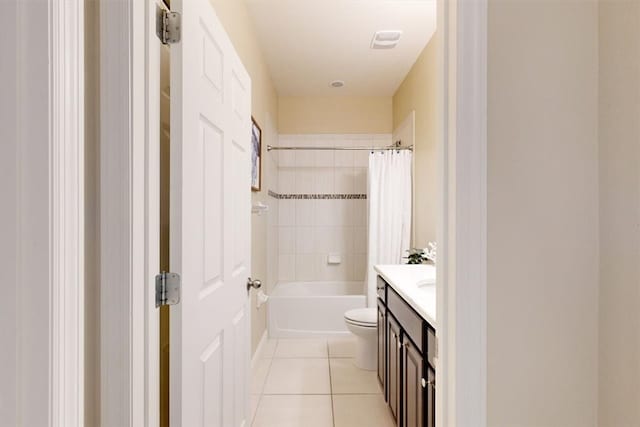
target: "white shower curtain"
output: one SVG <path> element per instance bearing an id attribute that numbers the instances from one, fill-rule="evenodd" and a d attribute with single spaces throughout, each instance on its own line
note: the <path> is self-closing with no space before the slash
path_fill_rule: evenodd
<path id="1" fill-rule="evenodd" d="M 389 150 L 372 152 L 369 157 L 368 182 L 368 204 L 369 220 L 367 277 L 366 281 L 368 307 L 376 307 L 376 287 L 377 275 L 373 268 L 377 264 L 396 264 L 403 263 L 402 257 L 407 255 L 405 251 L 409 249 L 410 244 L 412 205 L 412 153 L 407 150 Z"/>

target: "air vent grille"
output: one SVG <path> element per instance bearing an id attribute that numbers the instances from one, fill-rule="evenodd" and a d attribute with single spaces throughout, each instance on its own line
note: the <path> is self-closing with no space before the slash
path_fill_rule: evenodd
<path id="1" fill-rule="evenodd" d="M 371 49 L 391 49 L 395 47 L 398 43 L 402 35 L 402 31 L 396 30 L 387 30 L 383 31 L 379 31 L 375 33 L 371 43 Z"/>

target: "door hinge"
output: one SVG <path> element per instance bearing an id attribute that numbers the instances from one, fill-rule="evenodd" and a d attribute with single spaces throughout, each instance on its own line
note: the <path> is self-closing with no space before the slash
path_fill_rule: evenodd
<path id="1" fill-rule="evenodd" d="M 156 5 L 156 34 L 163 44 L 167 45 L 177 43 L 181 40 L 181 15 L 177 12 L 171 12 Z"/>
<path id="2" fill-rule="evenodd" d="M 179 274 L 167 272 L 162 272 L 155 277 L 155 292 L 156 308 L 166 305 L 174 305 L 180 303 L 180 297 L 181 279 Z"/>

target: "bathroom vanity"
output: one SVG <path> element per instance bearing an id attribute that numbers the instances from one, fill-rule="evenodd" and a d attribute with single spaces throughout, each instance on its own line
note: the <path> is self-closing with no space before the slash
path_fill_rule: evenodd
<path id="1" fill-rule="evenodd" d="M 378 339 L 378 361 L 377 374 L 390 410 L 398 427 L 416 427 L 435 426 L 435 382 L 436 334 L 435 267 L 427 265 L 383 265 L 374 267 L 377 273 Z"/>

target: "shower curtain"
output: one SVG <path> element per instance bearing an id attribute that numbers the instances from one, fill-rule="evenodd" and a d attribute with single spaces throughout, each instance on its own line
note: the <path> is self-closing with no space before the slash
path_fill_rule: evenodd
<path id="1" fill-rule="evenodd" d="M 377 275 L 373 268 L 378 264 L 400 264 L 410 246 L 412 203 L 412 153 L 408 151 L 387 150 L 379 152 L 372 152 L 369 157 L 368 182 L 368 206 L 369 218 L 367 278 L 366 277 L 368 307 L 376 307 L 376 287 Z"/>

